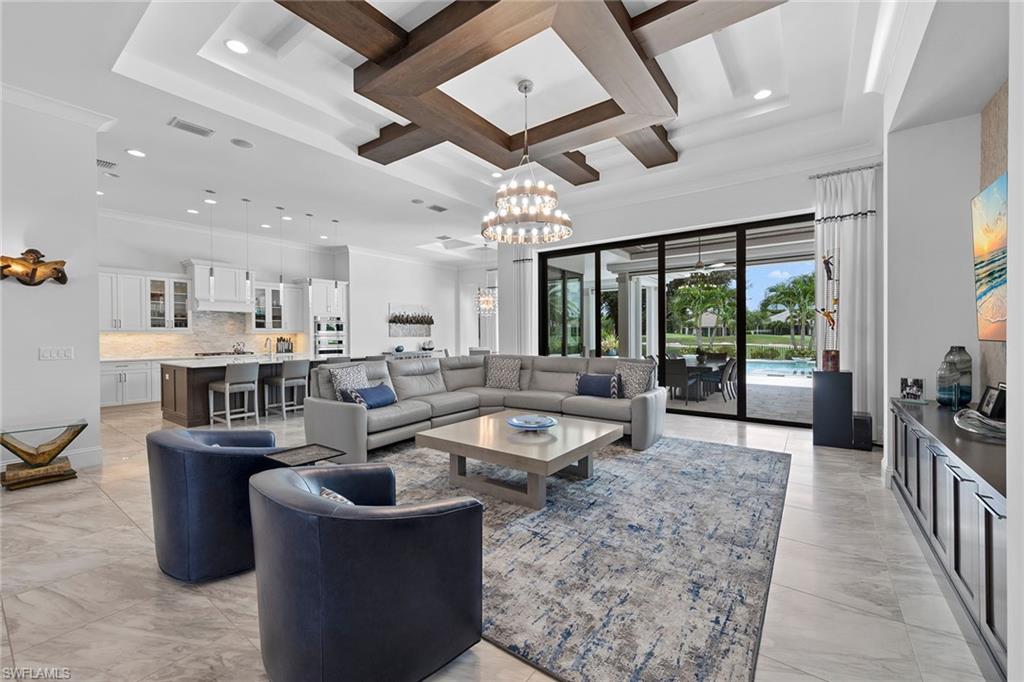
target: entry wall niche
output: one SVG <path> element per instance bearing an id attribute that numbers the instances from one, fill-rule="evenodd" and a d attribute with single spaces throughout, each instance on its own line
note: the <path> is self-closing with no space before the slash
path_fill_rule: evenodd
<path id="1" fill-rule="evenodd" d="M 1008 144 L 1008 81 L 994 95 L 981 112 L 980 179 L 980 189 L 987 187 L 1003 174 L 1007 172 Z M 1006 341 L 980 341 L 980 372 L 982 387 L 986 385 L 994 386 L 1006 380 Z"/>
<path id="2" fill-rule="evenodd" d="M 388 317 L 389 337 L 412 338 L 430 338 L 434 319 L 429 307 L 421 304 L 412 304 L 390 303 Z"/>

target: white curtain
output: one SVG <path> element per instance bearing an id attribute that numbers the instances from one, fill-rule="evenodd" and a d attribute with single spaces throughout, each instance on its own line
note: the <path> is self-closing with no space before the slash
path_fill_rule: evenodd
<path id="1" fill-rule="evenodd" d="M 882 298 L 883 258 L 879 195 L 881 174 L 879 168 L 873 167 L 817 177 L 815 214 L 816 232 L 817 288 L 816 307 L 832 309 L 832 302 L 825 300 L 825 268 L 822 258 L 834 253 L 839 277 L 838 335 L 841 369 L 851 371 L 853 375 L 853 410 L 872 414 L 875 441 L 880 441 L 884 422 L 883 344 L 883 321 Z M 817 316 L 816 338 L 820 365 L 826 322 L 821 316 Z"/>

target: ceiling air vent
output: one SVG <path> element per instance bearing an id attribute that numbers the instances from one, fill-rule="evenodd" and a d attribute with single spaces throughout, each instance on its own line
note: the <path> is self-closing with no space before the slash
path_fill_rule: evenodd
<path id="1" fill-rule="evenodd" d="M 428 210 L 440 213 L 444 212 L 448 210 L 447 208 L 436 204 L 431 204 L 433 205 L 427 206 Z"/>
<path id="2" fill-rule="evenodd" d="M 101 159 L 96 159 L 96 165 L 100 168 L 106 170 L 111 170 L 117 167 L 118 163 Z"/>
<path id="3" fill-rule="evenodd" d="M 441 235 L 434 238 L 438 240 L 443 241 L 452 239 L 453 238 L 447 235 Z"/>
<path id="4" fill-rule="evenodd" d="M 187 132 L 203 137 L 209 137 L 213 135 L 215 131 L 200 125 L 186 121 L 177 117 L 173 117 L 167 124 L 171 127 Z"/>

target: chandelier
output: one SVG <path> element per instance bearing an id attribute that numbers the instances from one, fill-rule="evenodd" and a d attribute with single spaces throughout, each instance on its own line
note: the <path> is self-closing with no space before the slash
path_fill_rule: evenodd
<path id="1" fill-rule="evenodd" d="M 479 288 L 475 297 L 475 307 L 477 314 L 481 317 L 491 317 L 496 315 L 498 308 L 497 287 L 493 286 L 489 286 L 485 288 Z"/>
<path id="2" fill-rule="evenodd" d="M 495 208 L 483 217 L 481 234 L 485 239 L 496 242 L 519 245 L 534 245 L 560 241 L 573 235 L 572 222 L 568 215 L 558 208 L 558 195 L 552 184 L 535 178 L 529 155 L 527 106 L 529 93 L 533 90 L 533 81 L 523 80 L 518 83 L 518 91 L 524 95 L 524 153 L 509 182 L 500 186 L 495 196 Z M 519 174 L 530 175 L 520 181 Z"/>

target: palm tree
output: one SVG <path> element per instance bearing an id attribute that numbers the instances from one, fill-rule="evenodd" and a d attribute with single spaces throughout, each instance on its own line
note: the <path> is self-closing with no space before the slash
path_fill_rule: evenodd
<path id="1" fill-rule="evenodd" d="M 805 348 L 810 347 L 805 333 L 815 318 L 815 276 L 812 272 L 794 277 L 788 283 L 793 291 L 793 297 L 795 304 L 795 313 L 801 328 L 801 347 Z M 813 342 L 813 335 L 809 340 Z"/>
<path id="2" fill-rule="evenodd" d="M 772 285 L 767 289 L 762 304 L 762 308 L 775 314 L 784 310 L 787 314 L 787 321 L 789 325 L 791 347 L 796 348 L 795 327 L 797 316 L 797 309 L 800 305 L 796 289 L 792 287 L 790 281 L 789 280 Z"/>

